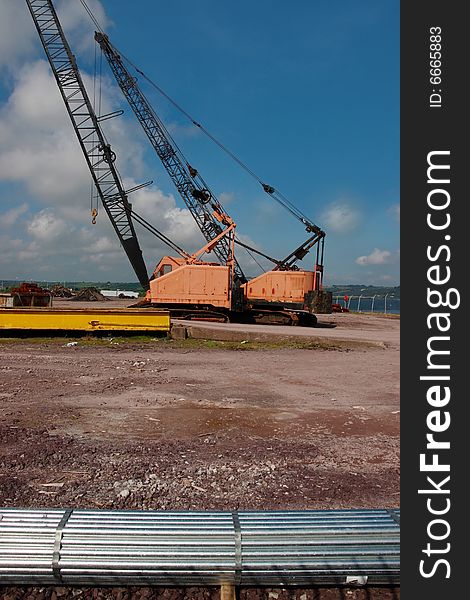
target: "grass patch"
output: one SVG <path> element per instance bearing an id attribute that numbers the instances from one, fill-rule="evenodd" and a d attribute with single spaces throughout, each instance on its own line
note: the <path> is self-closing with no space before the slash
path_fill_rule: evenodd
<path id="1" fill-rule="evenodd" d="M 276 342 L 266 341 L 224 341 L 189 338 L 185 340 L 169 340 L 165 343 L 170 344 L 173 348 L 186 349 L 204 349 L 245 351 L 268 350 L 294 349 L 323 350 L 338 350 L 343 349 L 338 345 L 328 341 L 323 342 L 313 341 L 287 340 L 281 340 Z"/>
<path id="2" fill-rule="evenodd" d="M 22 333 L 14 336 L 0 336 L 0 344 L 22 343 L 34 344 L 65 345 L 68 343 L 75 342 L 79 345 L 84 346 L 108 346 L 113 343 L 118 344 L 126 344 L 130 345 L 148 343 L 154 344 L 160 341 L 167 340 L 165 335 L 160 338 L 155 337 L 156 333 L 152 333 L 148 335 L 139 335 L 117 336 L 99 334 L 72 332 L 67 335 L 56 335 L 52 334 L 48 336 L 43 332 L 37 333 L 33 332 L 29 332 L 27 336 L 23 331 Z"/>
<path id="3" fill-rule="evenodd" d="M 24 343 L 42 345 L 64 346 L 73 342 L 82 347 L 147 347 L 154 349 L 197 350 L 254 351 L 293 349 L 316 350 L 345 350 L 345 345 L 326 340 L 322 341 L 280 340 L 275 342 L 267 341 L 221 341 L 217 340 L 188 338 L 184 340 L 173 340 L 166 336 L 156 337 L 152 335 L 105 336 L 86 335 L 81 337 L 77 335 L 68 337 L 59 337 L 55 336 L 47 337 L 43 336 L 25 337 L 0 337 L 0 344 L 17 344 Z"/>

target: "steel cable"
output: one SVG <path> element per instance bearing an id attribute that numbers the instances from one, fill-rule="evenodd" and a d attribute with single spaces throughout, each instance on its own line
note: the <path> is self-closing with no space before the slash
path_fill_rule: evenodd
<path id="1" fill-rule="evenodd" d="M 296 218 L 304 224 L 313 224 L 310 219 L 279 191 L 266 184 L 255 172 L 226 146 L 212 134 L 197 120 L 140 69 L 127 57 L 113 45 L 110 44 L 115 51 L 138 73 L 155 89 L 196 127 L 198 128 L 215 144 L 263 187 L 264 191 L 285 208 Z M 103 32 L 101 26 L 84 0 L 80 1 L 93 23 L 99 32 Z M 172 138 L 169 136 L 175 146 L 183 158 L 185 157 Z M 268 188 L 274 191 L 267 192 Z"/>

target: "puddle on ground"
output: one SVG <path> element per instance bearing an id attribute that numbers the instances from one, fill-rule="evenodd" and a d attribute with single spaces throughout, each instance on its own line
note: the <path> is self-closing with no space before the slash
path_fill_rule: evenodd
<path id="1" fill-rule="evenodd" d="M 126 410 L 109 407 L 97 409 L 93 408 L 81 408 L 79 418 L 70 423 L 61 415 L 65 422 L 57 425 L 52 434 L 93 437 L 103 439 L 120 438 L 146 440 L 157 439 L 191 439 L 215 436 L 231 437 L 282 438 L 307 439 L 310 435 L 361 436 L 369 436 L 380 434 L 395 436 L 399 434 L 399 416 L 392 414 L 380 417 L 363 412 L 358 416 L 352 411 L 345 411 L 337 409 L 321 409 L 310 412 L 295 410 L 288 411 L 280 409 L 239 407 L 235 408 L 208 407 L 194 404 L 166 407 L 136 407 Z"/>

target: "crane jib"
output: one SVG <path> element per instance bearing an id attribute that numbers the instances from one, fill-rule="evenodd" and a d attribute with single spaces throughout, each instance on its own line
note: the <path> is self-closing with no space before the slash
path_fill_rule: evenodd
<path id="1" fill-rule="evenodd" d="M 109 41 L 109 37 L 100 32 L 95 32 L 95 39 L 100 46 L 115 78 L 125 97 L 167 172 L 195 220 L 208 244 L 222 232 L 221 221 L 229 226 L 232 222 L 215 196 L 204 187 L 200 186 L 197 180 L 198 172 L 182 159 L 181 155 L 164 125 L 152 108 L 137 84 L 136 78 L 129 73 L 120 56 L 115 50 Z M 232 259 L 229 236 L 223 236 L 212 250 L 223 264 Z M 236 278 L 243 282 L 247 279 L 238 263 L 235 259 L 234 272 Z M 206 193 L 209 193 L 210 202 Z"/>
<path id="2" fill-rule="evenodd" d="M 66 39 L 52 2 L 48 0 L 25 0 L 29 9 L 79 142 L 102 204 L 116 232 L 140 283 L 147 290 L 149 286 L 148 275 L 134 227 L 131 214 L 131 207 L 129 203 L 119 175 L 114 164 L 115 156 L 105 138 L 84 85 L 74 56 Z"/>

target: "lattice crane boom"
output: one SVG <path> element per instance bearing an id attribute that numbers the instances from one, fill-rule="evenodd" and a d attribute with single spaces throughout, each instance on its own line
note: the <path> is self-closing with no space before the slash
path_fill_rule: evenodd
<path id="1" fill-rule="evenodd" d="M 100 46 L 115 78 L 125 97 L 166 170 L 197 224 L 207 242 L 211 242 L 222 233 L 224 227 L 230 227 L 233 223 L 218 200 L 210 191 L 199 176 L 198 172 L 186 162 L 171 139 L 170 135 L 160 118 L 156 114 L 139 87 L 136 80 L 129 72 L 123 62 L 121 57 L 111 44 L 107 35 L 101 32 L 95 32 L 95 39 Z M 231 249 L 228 236 L 224 236 L 212 250 L 222 263 L 226 264 L 231 258 Z M 235 259 L 234 270 L 235 278 L 242 283 L 246 281 L 246 277 Z"/>
<path id="2" fill-rule="evenodd" d="M 105 138 L 81 77 L 76 61 L 65 36 L 51 0 L 25 0 L 29 9 L 76 134 L 104 209 L 107 213 L 140 283 L 145 289 L 149 289 L 149 278 L 132 220 L 132 207 L 128 200 L 119 175 L 114 165 L 115 155 Z"/>

